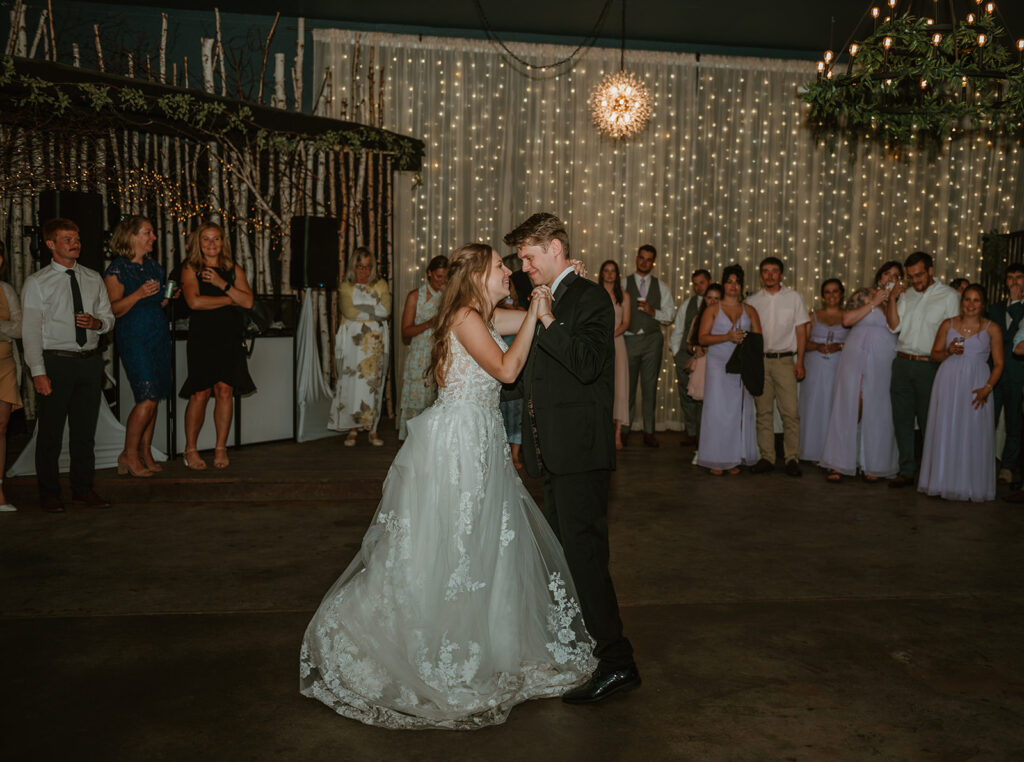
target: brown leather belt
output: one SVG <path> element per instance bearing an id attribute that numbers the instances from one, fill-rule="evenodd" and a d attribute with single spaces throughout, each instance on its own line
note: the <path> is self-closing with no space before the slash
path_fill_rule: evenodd
<path id="1" fill-rule="evenodd" d="M 927 355 L 917 355 L 901 352 L 897 352 L 897 357 L 913 361 L 931 362 L 931 357 Z"/>
<path id="2" fill-rule="evenodd" d="M 792 351 L 787 352 L 768 352 L 764 353 L 764 357 L 768 359 L 777 359 L 795 356 L 796 352 Z"/>
<path id="3" fill-rule="evenodd" d="M 76 351 L 66 350 L 52 350 L 54 349 L 43 350 L 44 357 L 48 356 L 75 359 L 84 359 L 99 354 L 101 351 L 99 347 L 89 350 Z"/>

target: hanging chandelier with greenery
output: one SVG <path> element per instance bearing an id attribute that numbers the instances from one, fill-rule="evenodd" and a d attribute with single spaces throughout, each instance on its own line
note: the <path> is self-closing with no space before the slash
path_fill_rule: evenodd
<path id="1" fill-rule="evenodd" d="M 853 144 L 861 140 L 877 140 L 893 151 L 914 143 L 938 149 L 948 139 L 979 131 L 1019 140 L 1024 134 L 1024 38 L 1011 43 L 994 2 L 967 0 L 967 10 L 958 12 L 953 1 L 920 3 L 932 6 L 931 15 L 912 13 L 911 3 L 889 0 L 883 5 L 869 8 L 860 24 L 871 28 L 860 40 L 853 41 L 861 28 L 856 29 L 838 53 L 828 49 L 817 65 L 817 78 L 803 87 L 803 98 L 810 106 L 809 123 L 818 134 L 845 135 Z"/>

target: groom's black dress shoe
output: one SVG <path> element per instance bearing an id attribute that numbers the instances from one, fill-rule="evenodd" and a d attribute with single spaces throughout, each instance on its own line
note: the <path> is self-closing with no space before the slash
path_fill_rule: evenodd
<path id="1" fill-rule="evenodd" d="M 617 692 L 637 687 L 642 683 L 638 670 L 635 665 L 624 669 L 600 674 L 595 673 L 585 684 L 568 692 L 561 697 L 564 702 L 572 704 L 581 704 L 597 702 Z"/>

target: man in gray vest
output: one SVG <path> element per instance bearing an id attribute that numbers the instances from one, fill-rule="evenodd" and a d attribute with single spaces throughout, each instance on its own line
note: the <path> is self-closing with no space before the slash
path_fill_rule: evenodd
<path id="1" fill-rule="evenodd" d="M 670 292 L 651 274 L 657 254 L 656 250 L 650 243 L 639 247 L 636 259 L 636 273 L 623 279 L 622 287 L 630 294 L 631 300 L 630 328 L 624 333 L 629 365 L 629 420 L 633 422 L 638 376 L 642 395 L 643 441 L 646 446 L 658 447 L 659 443 L 654 434 L 655 396 L 658 377 L 660 371 L 664 338 L 661 325 L 671 323 L 676 312 Z M 628 428 L 622 435 L 623 444 L 627 441 Z"/>
<path id="2" fill-rule="evenodd" d="M 686 392 L 690 375 L 684 368 L 692 357 L 688 344 L 688 337 L 691 327 L 703 301 L 704 294 L 711 281 L 711 275 L 707 270 L 699 269 L 692 274 L 691 281 L 695 294 L 683 302 L 677 313 L 670 337 L 670 349 L 675 362 L 677 382 L 685 429 L 682 446 L 696 445 L 699 432 L 702 402 L 694 399 Z"/>

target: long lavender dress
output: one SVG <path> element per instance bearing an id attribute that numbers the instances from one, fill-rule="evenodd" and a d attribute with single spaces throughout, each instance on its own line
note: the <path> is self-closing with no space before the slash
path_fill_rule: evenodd
<path id="1" fill-rule="evenodd" d="M 727 470 L 742 464 L 749 465 L 756 463 L 758 459 L 754 405 L 752 395 L 743 387 L 740 375 L 726 373 L 725 366 L 737 345 L 729 340 L 709 347 L 707 353 L 705 388 L 698 459 L 698 465 L 715 470 Z M 711 334 L 726 334 L 732 327 L 732 323 L 720 308 L 713 322 Z M 744 308 L 738 324 L 742 330 L 750 331 L 751 321 Z"/>
<path id="2" fill-rule="evenodd" d="M 964 354 L 950 356 L 940 364 L 931 394 L 918 491 L 952 500 L 986 501 L 994 499 L 996 492 L 996 472 L 994 450 L 994 405 L 990 400 L 976 410 L 972 407 L 973 391 L 984 386 L 990 374 L 987 363 L 990 352 L 990 339 L 986 325 L 982 330 L 967 338 L 951 326 L 947 334 L 947 347 L 956 337 L 964 338 Z"/>
<path id="3" fill-rule="evenodd" d="M 801 454 L 801 460 L 818 461 L 823 450 L 833 399 L 841 353 L 823 354 L 817 351 L 808 351 L 805 356 L 806 375 L 800 386 L 799 409 Z M 815 317 L 811 324 L 811 341 L 821 344 L 845 342 L 850 330 L 841 324 L 830 326 L 818 321 Z"/>
<path id="4" fill-rule="evenodd" d="M 898 473 L 898 453 L 892 420 L 890 390 L 891 371 L 897 339 L 888 329 L 884 312 L 875 308 L 853 326 L 841 353 L 832 408 L 819 465 L 846 475 L 856 475 L 858 467 L 868 476 L 892 478 Z M 863 398 L 861 421 L 858 425 L 858 412 Z"/>

